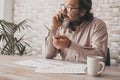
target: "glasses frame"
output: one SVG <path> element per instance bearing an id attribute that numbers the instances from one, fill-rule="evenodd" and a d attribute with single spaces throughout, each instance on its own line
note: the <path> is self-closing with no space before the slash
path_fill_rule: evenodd
<path id="1" fill-rule="evenodd" d="M 64 11 L 66 8 L 67 12 L 71 12 L 73 8 L 74 9 L 80 9 L 78 8 L 74 8 L 67 6 L 63 5 L 65 4 L 60 4 L 60 9 Z"/>

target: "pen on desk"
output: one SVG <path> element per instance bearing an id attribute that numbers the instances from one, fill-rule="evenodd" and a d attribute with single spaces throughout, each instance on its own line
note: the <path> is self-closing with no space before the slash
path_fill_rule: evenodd
<path id="1" fill-rule="evenodd" d="M 53 33 L 44 23 L 44 27 L 50 32 L 48 34 L 49 36 L 51 32 L 54 36 L 59 36 L 59 33 L 57 31 L 54 35 L 54 31 Z"/>
<path id="2" fill-rule="evenodd" d="M 51 30 L 44 24 L 44 27 L 49 31 Z"/>

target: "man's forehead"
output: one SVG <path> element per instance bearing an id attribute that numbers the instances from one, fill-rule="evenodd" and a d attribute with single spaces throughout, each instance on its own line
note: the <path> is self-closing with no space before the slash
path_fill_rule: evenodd
<path id="1" fill-rule="evenodd" d="M 74 5 L 73 6 L 80 4 L 79 3 L 78 4 L 79 0 L 64 0 L 64 4 L 70 5 Z"/>

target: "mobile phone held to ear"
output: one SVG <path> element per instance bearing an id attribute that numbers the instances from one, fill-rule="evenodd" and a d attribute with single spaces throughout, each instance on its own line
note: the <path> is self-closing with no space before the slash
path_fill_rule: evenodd
<path id="1" fill-rule="evenodd" d="M 61 14 L 61 18 L 59 18 L 62 23 L 64 22 L 64 16 L 65 15 Z"/>

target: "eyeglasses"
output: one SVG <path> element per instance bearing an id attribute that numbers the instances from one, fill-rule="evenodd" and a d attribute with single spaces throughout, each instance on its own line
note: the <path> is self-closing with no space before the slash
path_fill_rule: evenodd
<path id="1" fill-rule="evenodd" d="M 63 4 L 61 4 L 60 7 L 61 10 L 65 10 L 66 8 L 67 12 L 71 12 L 73 8 L 74 9 L 80 9 L 78 8 L 74 8 L 67 6 L 66 6 Z"/>

